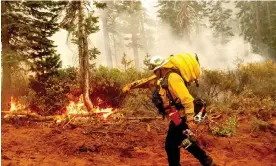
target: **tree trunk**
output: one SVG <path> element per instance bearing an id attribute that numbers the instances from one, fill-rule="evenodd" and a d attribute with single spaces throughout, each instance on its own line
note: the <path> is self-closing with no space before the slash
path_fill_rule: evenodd
<path id="1" fill-rule="evenodd" d="M 117 50 L 116 45 L 115 34 L 112 34 L 112 38 L 114 51 L 114 55 L 115 65 L 116 68 L 118 65 L 118 61 L 117 52 L 116 48 Z"/>
<path id="2" fill-rule="evenodd" d="M 89 97 L 89 65 L 88 48 L 88 44 L 87 39 L 88 35 L 86 33 L 84 23 L 84 10 L 83 1 L 79 1 L 79 12 L 78 19 L 79 23 L 78 27 L 79 31 L 78 43 L 79 53 L 80 71 L 81 79 L 81 85 L 83 92 L 83 97 L 84 103 L 88 111 L 92 111 L 93 109 L 93 105 Z"/>
<path id="3" fill-rule="evenodd" d="M 132 30 L 132 44 L 134 57 L 135 65 L 136 70 L 139 71 L 139 62 L 138 47 L 137 36 L 136 32 L 133 32 Z"/>
<path id="4" fill-rule="evenodd" d="M 256 27 L 257 35 L 257 39 L 258 45 L 261 41 L 261 35 L 260 20 L 260 10 L 259 5 L 261 5 L 261 3 L 257 1 L 256 4 Z"/>
<path id="5" fill-rule="evenodd" d="M 144 50 L 146 54 L 149 53 L 148 50 L 148 44 L 147 37 L 144 24 L 145 22 L 145 18 L 146 16 L 144 11 L 142 11 L 142 15 L 140 25 L 141 23 L 141 32 L 144 42 L 143 41 L 144 45 Z"/>
<path id="6" fill-rule="evenodd" d="M 220 40 L 220 44 L 224 44 L 225 40 L 224 39 L 224 33 L 225 32 L 221 31 L 220 35 L 221 39 Z M 222 30 L 224 25 L 224 20 L 220 19 L 220 29 Z"/>
<path id="7" fill-rule="evenodd" d="M 132 21 L 134 23 L 130 23 L 132 24 L 131 27 L 132 41 L 132 45 L 134 57 L 135 67 L 138 72 L 139 70 L 139 62 L 138 49 L 137 34 L 136 29 L 138 28 L 133 26 L 137 25 Z M 134 5 L 134 1 L 132 0 L 130 2 L 130 6 L 131 10 L 134 10 Z M 138 19 L 137 18 L 137 16 L 134 16 L 133 19 L 134 20 Z M 136 12 L 134 11 L 134 13 L 135 14 Z"/>
<path id="8" fill-rule="evenodd" d="M 105 48 L 106 59 L 107 67 L 109 68 L 113 68 L 112 58 L 110 46 L 109 34 L 107 28 L 107 19 L 108 15 L 107 11 L 104 11 L 103 18 L 102 17 L 103 29 L 104 40 Z"/>
<path id="9" fill-rule="evenodd" d="M 115 66 L 113 67 L 117 67 L 119 64 L 119 62 L 117 52 L 117 45 L 115 37 L 115 32 L 113 32 L 112 35 L 112 39 L 114 52 L 113 53 L 115 62 Z M 113 26 L 116 25 L 116 14 L 112 14 L 112 19 L 111 17 L 112 21 L 112 24 Z M 112 10 L 116 10 L 116 6 L 115 8 L 116 3 L 117 2 L 113 1 Z"/>
<path id="10" fill-rule="evenodd" d="M 271 48 L 272 46 L 272 42 L 273 44 L 272 37 L 273 37 L 272 30 L 271 17 L 270 8 L 269 4 L 270 6 L 270 2 L 264 2 L 266 3 L 267 13 L 269 30 L 269 44 Z"/>
<path id="11" fill-rule="evenodd" d="M 9 44 L 8 25 L 7 12 L 6 3 L 5 1 L 1 1 L 1 11 L 2 17 L 1 24 L 2 24 L 1 28 L 2 32 L 1 31 L 2 45 L 2 89 L 1 93 L 2 97 L 1 103 L 2 101 L 1 109 L 2 107 L 2 111 L 8 111 L 9 107 L 9 103 L 11 98 L 11 74 L 11 66 L 9 62 L 9 52 L 10 52 L 9 48 Z"/>

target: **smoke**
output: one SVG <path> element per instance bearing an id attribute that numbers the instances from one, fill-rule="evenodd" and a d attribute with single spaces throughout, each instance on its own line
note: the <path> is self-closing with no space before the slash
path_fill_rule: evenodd
<path id="1" fill-rule="evenodd" d="M 263 61 L 265 59 L 260 55 L 253 53 L 251 45 L 242 38 L 244 37 L 237 34 L 231 37 L 227 43 L 221 44 L 216 37 L 215 37 L 211 28 L 200 28 L 198 34 L 194 33 L 190 35 L 190 40 L 184 38 L 180 39 L 176 37 L 172 33 L 168 25 L 163 25 L 157 32 L 157 39 L 156 48 L 151 50 L 153 55 L 160 55 L 166 58 L 168 55 L 181 53 L 188 52 L 196 53 L 199 57 L 200 61 L 202 67 L 206 69 L 231 69 L 235 68 L 237 60 L 244 63 L 255 62 Z"/>
<path id="2" fill-rule="evenodd" d="M 156 6 L 156 2 L 148 5 L 148 11 L 152 17 L 154 19 L 158 21 L 159 27 L 155 32 L 156 40 L 155 46 L 150 50 L 150 55 L 160 55 L 166 58 L 168 55 L 181 53 L 188 52 L 196 53 L 199 57 L 200 61 L 202 67 L 206 69 L 233 69 L 237 66 L 237 62 L 242 63 L 257 62 L 264 61 L 264 57 L 258 54 L 254 54 L 251 44 L 244 40 L 244 36 L 241 36 L 238 26 L 238 21 L 234 17 L 234 13 L 232 17 L 234 22 L 236 23 L 232 25 L 234 36 L 228 38 L 228 42 L 222 44 L 219 39 L 215 37 L 214 32 L 208 25 L 210 24 L 208 19 L 203 20 L 206 26 L 196 27 L 191 27 L 192 31 L 189 35 L 189 39 L 184 37 L 181 39 L 173 34 L 170 25 L 162 23 L 161 24 L 161 20 L 156 19 L 157 9 L 153 7 Z M 235 11 L 233 4 L 227 7 L 231 7 Z M 153 12 L 150 11 L 154 8 Z"/>
<path id="3" fill-rule="evenodd" d="M 223 44 L 215 37 L 212 29 L 208 27 L 199 27 L 198 32 L 193 32 L 189 35 L 190 40 L 184 37 L 181 39 L 173 34 L 170 25 L 162 23 L 157 17 L 157 13 L 156 2 L 150 2 L 142 1 L 143 5 L 146 9 L 148 14 L 155 23 L 156 27 L 147 27 L 152 29 L 151 35 L 155 38 L 154 45 L 149 45 L 147 51 L 142 48 L 139 49 L 140 66 L 143 68 L 143 61 L 147 53 L 152 56 L 157 55 L 167 57 L 172 54 L 177 54 L 187 52 L 197 53 L 202 67 L 206 69 L 234 69 L 238 60 L 244 63 L 264 61 L 264 57 L 260 55 L 253 53 L 252 47 L 248 42 L 244 40 L 244 36 L 239 36 L 240 32 L 236 31 L 233 37 L 229 38 L 227 42 Z M 77 66 L 77 47 L 73 46 L 66 44 L 66 32 L 60 30 L 53 38 L 58 47 L 56 48 L 61 55 L 64 67 L 68 66 Z M 126 53 L 128 59 L 133 61 L 134 57 L 133 52 L 131 47 L 126 46 L 129 42 L 124 39 L 125 35 L 119 41 L 116 48 L 112 47 L 114 46 L 111 42 L 111 51 L 113 52 L 112 59 L 114 67 L 123 68 L 120 63 L 124 53 Z M 101 65 L 106 66 L 107 62 L 103 32 L 101 17 L 99 20 L 100 31 L 89 36 L 90 44 L 96 47 L 100 50 L 101 54 L 97 56 L 96 62 L 97 66 Z M 115 64 L 114 49 L 116 49 L 117 60 L 117 64 Z M 96 15 L 102 16 L 100 14 L 96 9 Z M 120 27 L 115 26 L 115 30 L 119 30 Z M 124 17 L 123 12 L 118 18 Z M 143 42 L 139 41 L 141 45 Z"/>

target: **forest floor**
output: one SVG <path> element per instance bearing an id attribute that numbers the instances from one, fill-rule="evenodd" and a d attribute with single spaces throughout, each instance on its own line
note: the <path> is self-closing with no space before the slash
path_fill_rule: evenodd
<path id="1" fill-rule="evenodd" d="M 53 125 L 48 125 L 42 122 L 37 123 L 27 122 L 8 123 L 2 121 L 1 134 L 2 132 L 2 165 L 7 166 L 23 166 L 27 165 L 40 166 L 53 166 L 57 165 L 68 166 L 86 166 L 90 165 L 109 166 L 113 165 L 117 166 L 162 166 L 168 165 L 166 154 L 164 147 L 168 121 L 159 119 L 148 122 L 132 122 L 128 121 L 120 124 L 105 123 L 89 123 L 84 126 L 67 125 L 65 128 L 61 126 Z M 231 137 L 219 137 L 209 134 L 205 126 L 198 127 L 197 131 L 193 130 L 196 134 L 197 139 L 202 148 L 221 166 L 227 165 L 228 166 L 269 166 L 276 165 L 276 135 L 274 130 L 267 129 L 263 131 L 260 130 L 252 132 L 251 126 L 249 117 L 240 117 L 238 121 L 238 126 L 236 134 Z M 181 151 L 181 164 L 187 166 L 199 166 L 199 162 L 183 149 Z"/>

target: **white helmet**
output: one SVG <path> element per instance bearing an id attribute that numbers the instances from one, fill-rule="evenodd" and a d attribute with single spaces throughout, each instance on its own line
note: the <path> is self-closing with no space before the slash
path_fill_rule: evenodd
<path id="1" fill-rule="evenodd" d="M 154 71 L 158 69 L 168 62 L 169 60 L 164 58 L 160 56 L 153 56 L 150 60 L 149 65 L 150 63 L 149 69 Z"/>

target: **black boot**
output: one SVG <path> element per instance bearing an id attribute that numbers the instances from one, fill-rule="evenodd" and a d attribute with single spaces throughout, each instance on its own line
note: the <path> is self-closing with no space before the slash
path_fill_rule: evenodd
<path id="1" fill-rule="evenodd" d="M 193 142 L 192 145 L 187 148 L 187 149 L 194 157 L 198 159 L 200 163 L 204 166 L 216 166 L 216 164 L 214 163 L 212 158 L 206 154 L 206 152 L 200 148 L 198 144 Z"/>

